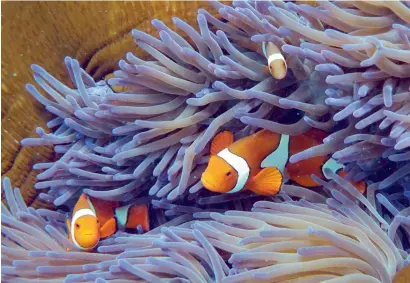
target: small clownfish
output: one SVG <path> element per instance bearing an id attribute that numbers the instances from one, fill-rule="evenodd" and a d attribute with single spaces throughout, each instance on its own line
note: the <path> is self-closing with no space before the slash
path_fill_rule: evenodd
<path id="1" fill-rule="evenodd" d="M 319 156 L 293 163 L 288 162 L 290 156 L 321 143 L 327 134 L 314 128 L 302 135 L 289 137 L 291 136 L 275 133 L 267 130 L 263 130 L 234 142 L 233 134 L 227 130 L 216 135 L 211 144 L 211 156 L 208 165 L 201 178 L 203 186 L 210 191 L 222 193 L 235 193 L 247 189 L 261 195 L 276 195 L 279 191 L 284 180 L 283 176 L 287 176 L 290 180 L 304 187 L 315 187 L 320 186 L 310 176 L 314 174 L 325 181 L 329 179 L 324 169 L 327 168 L 342 177 L 346 176 L 343 165 L 338 163 L 333 159 L 326 156 Z M 363 194 L 367 185 L 362 181 L 357 183 L 351 183 Z M 269 159 L 269 167 L 264 167 L 265 159 Z"/>
<path id="2" fill-rule="evenodd" d="M 280 80 L 284 78 L 286 76 L 287 72 L 287 64 L 285 59 L 280 50 L 274 43 L 270 42 L 263 42 L 262 47 L 262 51 L 265 57 L 267 58 L 268 62 L 268 67 L 271 74 L 274 78 Z"/>
<path id="3" fill-rule="evenodd" d="M 395 283 L 410 283 L 410 264 L 407 264 L 406 266 L 401 269 L 401 270 L 396 273 L 394 277 L 392 282 Z"/>
<path id="4" fill-rule="evenodd" d="M 119 228 L 123 229 L 127 228 L 134 229 L 140 224 L 145 232 L 149 230 L 149 226 L 148 209 L 146 205 L 142 205 L 132 204 L 120 207 L 118 202 L 102 200 L 90 197 L 82 193 L 73 210 L 72 219 L 66 218 L 69 240 L 78 248 L 82 250 L 89 251 L 95 248 L 101 239 L 105 238 L 115 233 Z"/>

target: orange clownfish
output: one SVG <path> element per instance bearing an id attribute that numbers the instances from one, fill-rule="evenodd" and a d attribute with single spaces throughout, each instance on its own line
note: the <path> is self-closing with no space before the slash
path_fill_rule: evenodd
<path id="1" fill-rule="evenodd" d="M 70 241 L 79 249 L 89 251 L 96 247 L 100 240 L 114 234 L 118 228 L 124 229 L 127 228 L 134 229 L 140 224 L 144 231 L 149 231 L 149 226 L 148 209 L 146 205 L 142 205 L 132 204 L 120 207 L 118 202 L 102 200 L 90 197 L 82 193 L 73 210 L 72 219 L 67 218 L 66 222 L 68 230 L 68 236 Z"/>
<path id="2" fill-rule="evenodd" d="M 341 177 L 345 176 L 344 166 L 328 156 L 320 156 L 293 163 L 288 162 L 290 156 L 309 148 L 318 145 L 326 137 L 326 133 L 313 129 L 302 135 L 289 137 L 291 136 L 275 133 L 267 130 L 263 130 L 234 142 L 233 134 L 227 130 L 216 135 L 211 144 L 211 156 L 208 165 L 201 178 L 203 186 L 210 191 L 222 193 L 233 193 L 248 189 L 260 195 L 274 195 L 278 193 L 284 180 L 283 176 L 304 187 L 315 187 L 320 186 L 310 176 L 314 174 L 324 180 L 329 179 L 324 169 L 328 168 Z M 357 183 L 351 183 L 363 194 L 367 185 L 362 181 Z M 269 159 L 269 167 L 263 166 L 267 159 Z"/>

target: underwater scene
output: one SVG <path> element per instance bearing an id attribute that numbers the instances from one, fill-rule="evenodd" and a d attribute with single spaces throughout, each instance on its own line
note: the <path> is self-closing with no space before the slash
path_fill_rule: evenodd
<path id="1" fill-rule="evenodd" d="M 248 1 L 117 2 L 2 2 L 2 196 L 1 219 L 1 282 L 195 282 L 256 282 L 331 283 L 354 282 L 410 283 L 410 2 L 402 1 Z"/>

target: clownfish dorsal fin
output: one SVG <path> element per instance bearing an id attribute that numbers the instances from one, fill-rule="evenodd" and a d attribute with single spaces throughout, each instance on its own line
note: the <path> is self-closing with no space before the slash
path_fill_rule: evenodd
<path id="1" fill-rule="evenodd" d="M 263 195 L 276 195 L 279 191 L 283 182 L 283 178 L 281 172 L 275 167 L 268 167 L 261 170 L 251 181 L 248 186 L 248 189 L 258 194 Z"/>
<path id="2" fill-rule="evenodd" d="M 214 137 L 214 138 L 211 144 L 211 155 L 216 155 L 220 152 L 226 148 L 228 148 L 234 141 L 234 137 L 232 133 L 228 131 L 224 131 L 219 133 Z"/>
<path id="3" fill-rule="evenodd" d="M 101 238 L 105 238 L 115 233 L 116 231 L 116 222 L 115 218 L 110 218 L 100 229 L 100 236 Z"/>
<path id="4" fill-rule="evenodd" d="M 82 193 L 77 201 L 77 202 L 73 210 L 72 214 L 74 215 L 78 210 L 85 209 L 89 209 L 90 207 L 90 202 L 88 196 L 86 194 Z"/>
<path id="5" fill-rule="evenodd" d="M 75 206 L 73 211 L 73 215 L 78 211 L 82 209 L 89 209 L 95 214 L 96 214 L 96 210 L 92 202 L 92 200 L 89 196 L 84 193 L 79 197 L 79 198 Z"/>

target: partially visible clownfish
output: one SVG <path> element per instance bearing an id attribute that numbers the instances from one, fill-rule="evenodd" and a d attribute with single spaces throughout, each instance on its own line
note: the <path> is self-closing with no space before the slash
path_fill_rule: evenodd
<path id="1" fill-rule="evenodd" d="M 394 277 L 392 282 L 395 283 L 410 283 L 410 264 L 408 264 L 401 269 L 401 270 L 396 273 Z"/>
<path id="2" fill-rule="evenodd" d="M 318 2 L 319 1 L 313 0 L 296 0 L 296 2 L 295 0 L 296 4 L 301 5 L 301 4 L 305 4 L 309 5 L 313 7 L 316 7 L 320 5 Z"/>
<path id="3" fill-rule="evenodd" d="M 262 47 L 262 51 L 268 62 L 268 67 L 271 74 L 275 79 L 279 80 L 284 79 L 287 73 L 287 64 L 285 59 L 281 51 L 274 43 L 270 42 L 263 42 Z"/>
<path id="4" fill-rule="evenodd" d="M 289 163 L 289 157 L 297 153 L 321 143 L 326 136 L 324 132 L 313 129 L 302 135 L 289 137 L 291 136 L 275 133 L 267 130 L 263 130 L 234 142 L 233 134 L 227 130 L 216 135 L 211 144 L 211 156 L 208 165 L 201 178 L 203 186 L 210 191 L 222 193 L 235 193 L 247 189 L 261 195 L 276 195 L 281 187 L 285 176 L 299 185 L 310 188 L 320 186 L 310 176 L 314 174 L 324 180 L 330 179 L 325 172 L 327 168 L 342 177 L 346 176 L 344 166 L 328 156 L 320 156 L 311 158 L 294 163 Z M 362 194 L 367 189 L 364 181 L 352 183 Z M 264 161 L 269 155 L 269 167 L 262 168 Z"/>
<path id="5" fill-rule="evenodd" d="M 135 229 L 139 224 L 145 232 L 149 230 L 149 226 L 148 207 L 144 204 L 132 204 L 120 207 L 118 202 L 102 200 L 90 197 L 85 194 L 82 194 L 74 207 L 72 215 L 72 219 L 67 218 L 66 222 L 68 230 L 69 239 L 75 246 L 81 250 L 89 251 L 95 248 L 101 239 L 105 238 L 113 234 L 119 229 L 126 229 L 124 228 Z"/>

